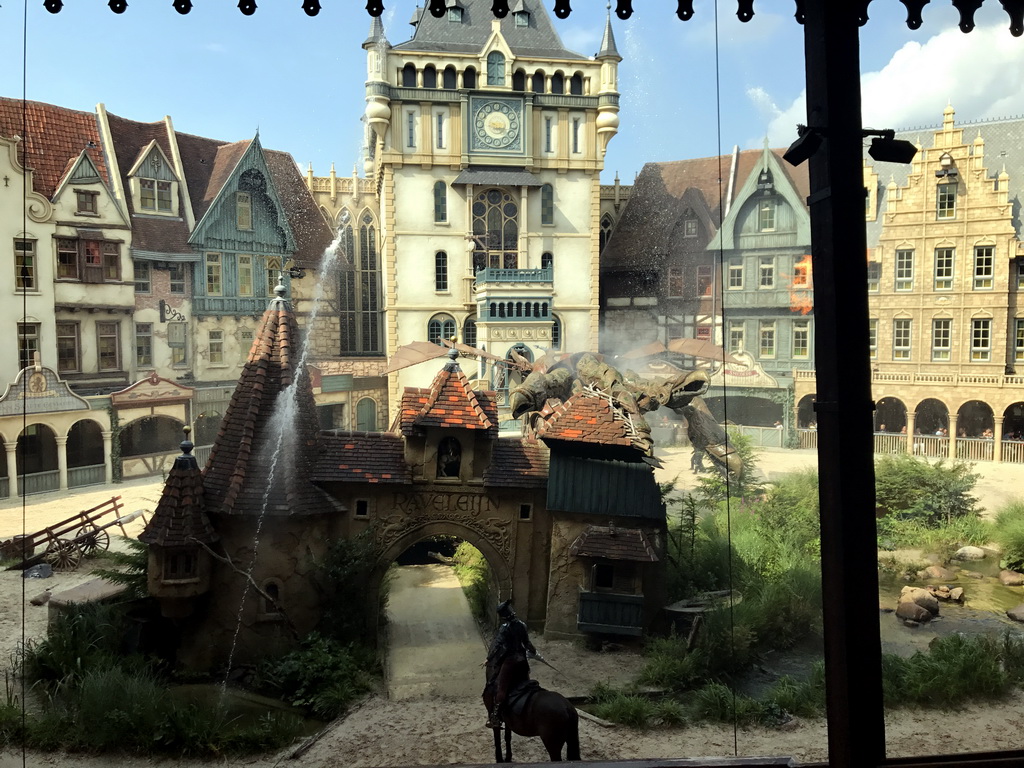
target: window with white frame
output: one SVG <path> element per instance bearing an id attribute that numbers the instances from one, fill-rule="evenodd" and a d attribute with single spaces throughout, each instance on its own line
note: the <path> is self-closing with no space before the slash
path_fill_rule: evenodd
<path id="1" fill-rule="evenodd" d="M 937 219 L 942 220 L 954 219 L 956 215 L 956 207 L 957 183 L 947 183 L 937 185 L 936 212 Z"/>
<path id="2" fill-rule="evenodd" d="M 1014 322 L 1015 323 L 1014 346 L 1014 358 L 1015 362 L 1024 362 L 1024 318 L 1016 318 Z"/>
<path id="3" fill-rule="evenodd" d="M 729 352 L 738 352 L 745 350 L 745 325 L 744 321 L 730 321 L 729 326 Z"/>
<path id="4" fill-rule="evenodd" d="M 152 286 L 151 280 L 152 274 L 151 263 L 143 260 L 133 260 L 134 274 L 134 287 L 135 293 L 147 294 L 151 292 Z"/>
<path id="5" fill-rule="evenodd" d="M 208 334 L 208 355 L 209 363 L 213 365 L 219 365 L 224 363 L 224 331 L 221 329 L 211 329 Z"/>
<path id="6" fill-rule="evenodd" d="M 684 217 L 683 228 L 683 234 L 684 238 L 695 238 L 698 234 L 698 222 L 696 217 L 688 210 Z"/>
<path id="7" fill-rule="evenodd" d="M 775 261 L 774 257 L 760 257 L 759 262 L 759 289 L 771 289 L 775 287 Z"/>
<path id="8" fill-rule="evenodd" d="M 881 270 L 881 263 L 876 261 L 869 261 L 867 266 L 868 282 L 868 291 L 872 293 L 877 293 L 879 289 Z"/>
<path id="9" fill-rule="evenodd" d="M 179 295 L 185 293 L 186 270 L 184 264 L 171 264 L 168 266 L 169 278 L 169 293 Z"/>
<path id="10" fill-rule="evenodd" d="M 948 318 L 935 318 L 932 322 L 932 352 L 931 359 L 937 362 L 950 360 L 952 347 L 951 338 L 952 320 Z"/>
<path id="11" fill-rule="evenodd" d="M 17 323 L 17 337 L 19 370 L 34 365 L 36 356 L 39 352 L 40 344 L 40 323 Z"/>
<path id="12" fill-rule="evenodd" d="M 446 252 L 442 251 L 435 252 L 435 292 L 448 292 L 448 257 Z"/>
<path id="13" fill-rule="evenodd" d="M 238 296 L 249 297 L 254 296 L 254 276 L 253 255 L 238 255 L 237 260 L 238 288 Z"/>
<path id="14" fill-rule="evenodd" d="M 763 320 L 759 322 L 759 357 L 767 359 L 773 359 L 776 355 L 776 322 Z"/>
<path id="15" fill-rule="evenodd" d="M 759 201 L 757 211 L 757 228 L 759 232 L 770 232 L 775 230 L 776 224 L 776 199 L 769 197 Z"/>
<path id="16" fill-rule="evenodd" d="M 430 319 L 428 323 L 428 342 L 440 345 L 443 340 L 451 340 L 455 338 L 456 332 L 456 322 L 452 316 L 445 314 L 437 314 Z"/>
<path id="17" fill-rule="evenodd" d="M 878 320 L 875 318 L 870 318 L 869 321 L 868 331 L 869 345 L 869 355 L 870 359 L 877 359 Z"/>
<path id="18" fill-rule="evenodd" d="M 731 290 L 738 290 L 743 288 L 743 263 L 741 259 L 731 259 L 728 264 L 728 288 Z"/>
<path id="19" fill-rule="evenodd" d="M 206 253 L 205 258 L 206 284 L 206 294 L 209 296 L 221 296 L 223 292 L 222 254 L 217 253 Z"/>
<path id="20" fill-rule="evenodd" d="M 911 319 L 901 318 L 893 320 L 893 335 L 892 339 L 893 347 L 893 360 L 906 360 L 910 359 L 911 349 L 911 341 L 912 323 Z"/>
<path id="21" fill-rule="evenodd" d="M 971 362 L 988 362 L 991 358 L 991 329 L 992 321 L 988 318 L 973 318 L 971 324 Z"/>
<path id="22" fill-rule="evenodd" d="M 809 288 L 811 284 L 811 261 L 809 256 L 802 256 L 794 263 L 793 280 L 793 288 Z"/>
<path id="23" fill-rule="evenodd" d="M 187 337 L 187 324 L 183 322 L 172 322 L 167 324 L 167 334 L 168 344 L 171 354 L 171 362 L 172 366 L 186 366 L 188 362 Z"/>
<path id="24" fill-rule="evenodd" d="M 809 358 L 810 344 L 810 325 L 809 321 L 804 320 L 800 321 L 794 321 L 792 330 L 793 334 L 792 347 L 794 359 L 805 359 Z"/>
<path id="25" fill-rule="evenodd" d="M 933 284 L 934 290 L 939 291 L 951 290 L 953 286 L 955 248 L 942 247 L 944 248 L 936 248 L 934 252 L 934 280 Z"/>
<path id="26" fill-rule="evenodd" d="M 81 371 L 80 342 L 80 326 L 78 322 L 58 321 L 56 325 L 57 355 L 57 368 L 59 373 L 73 373 Z"/>
<path id="27" fill-rule="evenodd" d="M 978 246 L 974 250 L 973 290 L 992 290 L 994 281 L 994 248 L 991 246 Z"/>
<path id="28" fill-rule="evenodd" d="M 38 291 L 36 258 L 35 249 L 35 240 L 17 239 L 14 242 L 15 266 L 15 285 L 17 291 Z"/>
<path id="29" fill-rule="evenodd" d="M 236 193 L 236 229 L 248 231 L 253 229 L 252 198 L 250 192 L 242 192 L 240 191 Z"/>
<path id="30" fill-rule="evenodd" d="M 119 338 L 120 324 L 116 322 L 96 322 L 97 340 L 97 362 L 99 371 L 117 371 L 121 369 L 120 358 L 120 345 Z"/>
<path id="31" fill-rule="evenodd" d="M 898 249 L 895 253 L 895 291 L 909 291 L 913 289 L 914 269 L 914 251 L 911 249 Z"/>
<path id="32" fill-rule="evenodd" d="M 148 367 L 153 365 L 152 339 L 153 334 L 152 331 L 153 327 L 151 323 L 135 323 L 135 347 L 136 367 L 141 368 Z"/>

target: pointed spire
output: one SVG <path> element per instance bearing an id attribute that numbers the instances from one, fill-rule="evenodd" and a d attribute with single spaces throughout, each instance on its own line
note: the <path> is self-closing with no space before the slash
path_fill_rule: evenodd
<path id="1" fill-rule="evenodd" d="M 602 40 L 600 49 L 596 56 L 597 59 L 606 58 L 615 58 L 618 62 L 622 60 L 622 56 L 618 53 L 614 38 L 611 22 L 610 7 L 610 1 L 606 5 L 607 14 L 606 19 L 606 24 Z"/>
<path id="2" fill-rule="evenodd" d="M 196 459 L 191 453 L 195 445 L 189 440 L 190 427 L 183 427 L 185 437 L 181 444 L 182 454 L 176 458 L 167 478 L 161 497 L 153 515 L 138 539 L 144 543 L 167 547 L 195 546 L 200 543 L 213 543 L 219 538 L 205 512 L 202 475 Z"/>
<path id="3" fill-rule="evenodd" d="M 383 45 L 389 47 L 390 45 L 386 38 L 382 22 L 380 17 L 372 17 L 371 25 L 368 37 L 363 44 L 364 48 L 371 46 Z"/>

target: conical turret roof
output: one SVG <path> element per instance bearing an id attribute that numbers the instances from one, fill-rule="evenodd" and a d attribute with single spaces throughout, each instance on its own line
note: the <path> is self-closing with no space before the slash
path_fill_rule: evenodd
<path id="1" fill-rule="evenodd" d="M 144 543 L 166 547 L 189 546 L 214 543 L 219 538 L 204 510 L 204 490 L 201 472 L 196 459 L 191 453 L 194 445 L 187 437 L 181 444 L 182 454 L 176 458 L 167 478 L 160 500 L 153 515 L 138 539 Z"/>
<path id="2" fill-rule="evenodd" d="M 606 58 L 613 58 L 619 61 L 623 60 L 617 49 L 611 24 L 610 9 L 607 15 L 606 24 L 600 48 L 596 56 L 597 59 Z"/>
<path id="3" fill-rule="evenodd" d="M 265 313 L 214 443 L 204 475 L 206 509 L 212 514 L 259 515 L 264 508 L 269 515 L 290 515 L 322 512 L 326 501 L 322 494 L 310 481 L 318 455 L 319 427 L 309 376 L 304 370 L 298 370 L 300 351 L 298 327 L 290 303 L 283 298 L 284 286 L 278 285 L 277 298 L 273 299 Z"/>

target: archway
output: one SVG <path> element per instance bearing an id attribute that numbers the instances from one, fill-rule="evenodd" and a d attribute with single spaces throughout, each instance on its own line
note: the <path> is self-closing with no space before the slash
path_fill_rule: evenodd
<path id="1" fill-rule="evenodd" d="M 68 474 L 68 487 L 74 487 L 104 483 L 106 478 L 102 428 L 97 422 L 90 420 L 81 420 L 73 425 L 69 431 L 66 447 Z"/>
<path id="2" fill-rule="evenodd" d="M 136 456 L 143 456 L 173 451 L 178 448 L 183 438 L 182 423 L 176 419 L 166 416 L 146 416 L 131 422 L 123 428 L 120 434 L 121 457 L 126 458 Z"/>
<path id="3" fill-rule="evenodd" d="M 1024 440 L 1024 402 L 1016 402 L 1007 407 L 1003 413 L 1003 423 L 1002 432 L 1005 439 L 1020 440 Z"/>
<path id="4" fill-rule="evenodd" d="M 972 400 L 965 403 L 958 409 L 957 424 L 957 437 L 976 438 L 991 437 L 994 426 L 994 415 L 991 407 L 985 402 L 978 400 Z"/>
<path id="5" fill-rule="evenodd" d="M 874 428 L 876 432 L 900 433 L 907 425 L 907 407 L 903 401 L 894 397 L 884 397 L 877 401 L 874 417 Z"/>
<path id="6" fill-rule="evenodd" d="M 18 437 L 16 449 L 17 473 L 24 478 L 24 492 L 29 494 L 59 489 L 58 452 L 55 432 L 46 424 L 34 424 L 26 427 Z"/>
<path id="7" fill-rule="evenodd" d="M 929 398 L 920 402 L 916 409 L 916 428 L 922 435 L 934 435 L 941 429 L 948 430 L 948 409 L 945 403 L 937 399 Z"/>
<path id="8" fill-rule="evenodd" d="M 816 394 L 807 394 L 799 402 L 797 408 L 797 423 L 799 428 L 804 429 L 810 428 L 812 425 L 816 425 L 816 415 L 814 409 Z"/>

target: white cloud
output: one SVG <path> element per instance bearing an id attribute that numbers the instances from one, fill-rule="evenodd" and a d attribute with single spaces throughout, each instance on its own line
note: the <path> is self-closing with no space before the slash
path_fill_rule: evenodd
<path id="1" fill-rule="evenodd" d="M 1014 116 L 1024 113 L 1024 46 L 1001 25 L 976 28 L 970 35 L 951 28 L 937 34 L 923 43 L 909 41 L 896 51 L 880 71 L 865 73 L 862 77 L 863 122 L 866 127 L 898 129 L 940 124 L 944 107 L 951 103 L 956 111 L 958 121 Z M 795 138 L 795 124 L 806 122 L 805 91 L 769 123 L 768 133 L 772 146 L 784 146 Z M 769 99 L 756 88 L 750 88 L 747 95 L 758 108 Z"/>

